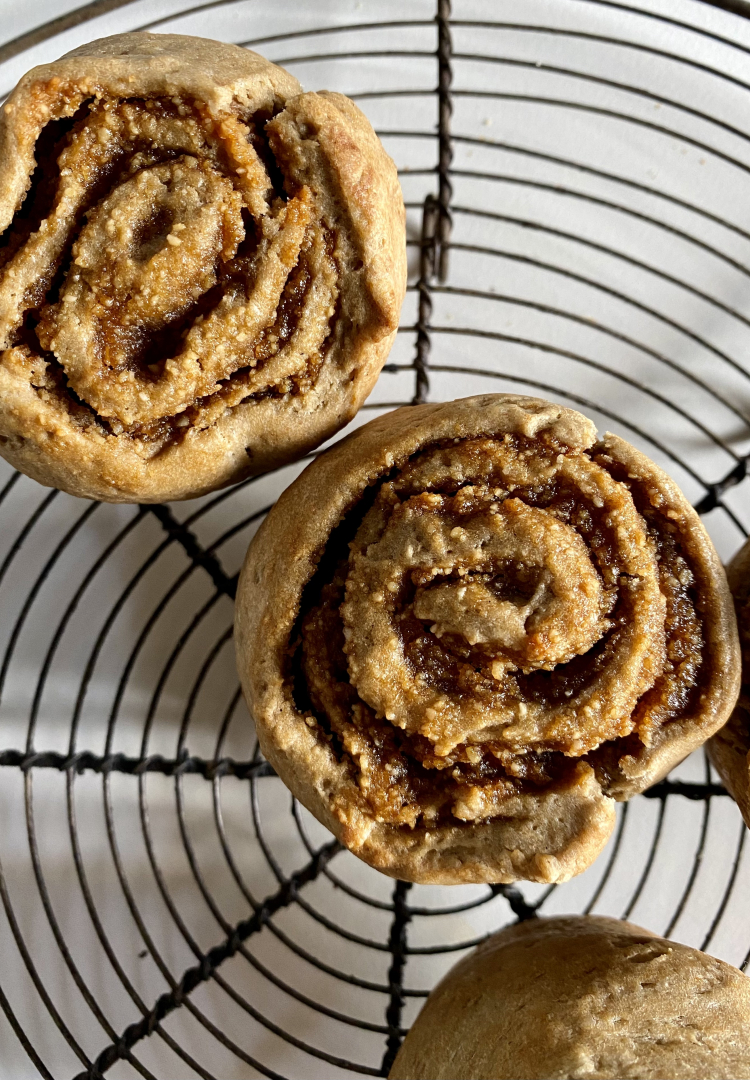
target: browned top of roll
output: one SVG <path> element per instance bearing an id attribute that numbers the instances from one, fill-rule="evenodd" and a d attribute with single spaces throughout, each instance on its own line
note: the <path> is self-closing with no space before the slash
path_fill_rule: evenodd
<path id="1" fill-rule="evenodd" d="M 528 921 L 500 931 L 458 963 L 433 991 L 400 1050 L 390 1074 L 391 1080 L 538 1080 L 542 1078 L 575 1080 L 728 1080 L 750 1076 L 750 982 L 739 970 L 698 950 L 666 940 L 630 924 L 604 917 L 566 916 Z"/>
<path id="2" fill-rule="evenodd" d="M 95 42 L 25 75 L 3 108 L 0 124 L 0 406 L 0 452 L 33 477 L 77 494 L 116 500 L 153 500 L 191 496 L 301 455 L 347 422 L 370 391 L 395 333 L 405 282 L 403 205 L 395 169 L 363 114 L 343 95 L 303 93 L 295 78 L 261 57 L 232 45 L 175 35 L 127 34 Z"/>
<path id="3" fill-rule="evenodd" d="M 417 880 L 562 880 L 586 867 L 601 848 L 613 824 L 613 799 L 626 798 L 650 785 L 722 724 L 736 699 L 739 670 L 736 629 L 723 570 L 700 520 L 673 482 L 646 457 L 614 435 L 597 442 L 594 424 L 576 412 L 537 399 L 495 395 L 396 411 L 369 424 L 311 465 L 273 509 L 249 550 L 237 600 L 238 662 L 263 750 L 295 792 L 356 853 L 388 873 Z"/>
<path id="4" fill-rule="evenodd" d="M 737 705 L 727 722 L 708 743 L 708 753 L 722 780 L 739 807 L 746 823 L 750 828 L 750 541 L 746 541 L 727 566 L 728 583 L 734 598 L 742 657 L 742 687 Z"/>

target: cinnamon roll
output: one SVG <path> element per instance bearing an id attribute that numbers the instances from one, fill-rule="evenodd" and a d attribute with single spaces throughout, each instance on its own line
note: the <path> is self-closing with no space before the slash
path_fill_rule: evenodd
<path id="1" fill-rule="evenodd" d="M 240 674 L 263 752 L 299 799 L 359 857 L 391 875 L 419 882 L 562 881 L 586 868 L 602 848 L 613 826 L 616 804 L 649 786 L 722 725 L 736 700 L 740 672 L 736 627 L 724 572 L 701 522 L 675 484 L 644 455 L 615 435 L 597 441 L 595 426 L 580 413 L 534 398 L 492 395 L 398 410 L 373 421 L 318 458 L 283 495 L 252 542 L 240 579 L 237 606 L 237 648 Z"/>
<path id="2" fill-rule="evenodd" d="M 391 1080 L 534 1080 L 541 1077 L 610 1080 L 693 1080 L 707 1078 L 722 1080 L 750 1076 L 750 980 L 735 967 L 694 948 L 662 938 L 629 923 L 598 916 L 565 916 L 532 920 L 505 928 L 463 958 L 433 990 L 402 1046 L 389 1075 Z"/>
<path id="3" fill-rule="evenodd" d="M 742 656 L 742 685 L 739 700 L 727 723 L 713 737 L 707 745 L 709 759 L 717 770 L 725 786 L 738 805 L 746 824 L 750 829 L 750 541 L 747 541 L 734 557 L 727 567 L 728 583 L 734 598 Z"/>
<path id="4" fill-rule="evenodd" d="M 353 417 L 377 378 L 396 330 L 405 287 L 404 211 L 396 171 L 365 117 L 350 100 L 337 93 L 306 93 L 286 71 L 241 48 L 192 37 L 133 33 L 94 42 L 25 75 L 1 110 L 0 146 L 0 453 L 27 475 L 77 495 L 113 501 L 159 501 L 194 496 L 297 458 L 334 433 Z"/>

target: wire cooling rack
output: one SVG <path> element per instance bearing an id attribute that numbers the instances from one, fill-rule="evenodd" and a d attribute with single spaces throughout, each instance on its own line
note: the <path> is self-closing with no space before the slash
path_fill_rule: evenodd
<path id="1" fill-rule="evenodd" d="M 248 541 L 273 500 L 300 470 L 297 465 L 185 505 L 129 507 L 91 504 L 40 487 L 2 466 L 0 501 L 0 984 L 0 1072 L 7 1077 L 322 1077 L 384 1076 L 427 991 L 463 951 L 503 924 L 543 913 L 592 911 L 626 917 L 739 964 L 747 963 L 750 869 L 741 817 L 698 753 L 663 782 L 620 809 L 616 834 L 594 867 L 567 885 L 433 888 L 393 883 L 346 854 L 292 798 L 258 753 L 234 672 L 230 629 L 236 577 Z M 737 549 L 749 521 L 747 468 L 750 438 L 750 28 L 744 3 L 711 5 L 694 0 L 495 0 L 319 0 L 314 4 L 229 0 L 200 4 L 99 0 L 33 29 L 34 6 L 15 8 L 18 37 L 0 47 L 0 90 L 8 90 L 27 68 L 101 34 L 144 28 L 208 35 L 254 47 L 287 66 L 305 85 L 349 92 L 368 113 L 400 169 L 407 204 L 411 277 L 399 338 L 375 392 L 355 424 L 398 404 L 498 389 L 546 395 L 579 408 L 643 448 L 673 475 L 701 511 L 723 557 Z"/>

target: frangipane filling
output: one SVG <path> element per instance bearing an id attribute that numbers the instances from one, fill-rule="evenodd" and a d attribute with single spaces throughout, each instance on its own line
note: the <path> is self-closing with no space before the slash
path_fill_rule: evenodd
<path id="1" fill-rule="evenodd" d="M 192 428 L 206 428 L 235 405 L 254 397 L 304 392 L 314 383 L 328 348 L 339 290 L 334 235 L 324 226 L 311 189 L 286 182 L 277 159 L 284 149 L 272 115 L 213 117 L 202 104 L 175 99 L 85 100 L 71 119 L 49 122 L 36 143 L 37 168 L 24 203 L 0 242 L 0 277 L 6 297 L 0 313 L 0 348 L 8 351 L 2 360 L 24 372 L 43 399 L 54 399 L 80 426 L 127 438 L 147 456 Z"/>
<path id="2" fill-rule="evenodd" d="M 562 445 L 552 437 L 503 436 L 452 441 L 423 450 L 368 491 L 331 538 L 316 575 L 305 592 L 293 665 L 296 703 L 349 768 L 359 791 L 357 806 L 383 823 L 408 827 L 487 820 L 501 813 L 509 797 L 542 790 L 572 777 L 582 760 L 594 769 L 604 791 L 621 768 L 659 740 L 665 726 L 690 709 L 701 689 L 704 632 L 695 599 L 693 575 L 682 551 L 679 533 L 653 484 L 632 476 L 600 446 L 585 452 Z M 337 813 L 345 820 L 348 807 L 340 795 Z"/>

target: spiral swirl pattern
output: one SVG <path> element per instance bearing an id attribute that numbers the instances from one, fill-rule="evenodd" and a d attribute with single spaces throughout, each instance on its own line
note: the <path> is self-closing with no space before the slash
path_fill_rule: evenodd
<path id="1" fill-rule="evenodd" d="M 298 623 L 287 641 L 289 690 L 298 716 L 323 740 L 347 777 L 327 799 L 341 835 L 360 854 L 378 833 L 383 845 L 420 845 L 435 858 L 436 836 L 455 847 L 460 828 L 508 831 L 508 819 L 544 820 L 525 865 L 521 875 L 553 880 L 568 873 L 544 846 L 562 842 L 540 834 L 569 813 L 570 838 L 591 832 L 590 849 L 600 847 L 611 824 L 611 802 L 645 788 L 712 732 L 734 703 L 738 669 L 737 646 L 724 574 L 699 520 L 674 484 L 637 450 L 612 435 L 599 442 L 592 424 L 581 415 L 533 400 L 498 395 L 416 410 L 402 410 L 369 426 L 327 466 L 353 498 L 298 602 Z M 250 676 L 247 682 L 264 750 L 279 768 L 278 730 Z M 321 502 L 324 462 L 319 460 L 292 488 L 298 507 L 309 489 Z M 261 535 L 246 564 L 272 576 Z M 593 811 L 590 821 L 576 818 L 582 801 Z M 561 799 L 553 818 L 547 801 Z"/>
<path id="2" fill-rule="evenodd" d="M 495 443 L 477 440 L 421 455 L 395 481 L 385 484 L 352 545 L 343 614 L 350 677 L 361 695 L 377 712 L 410 734 L 417 732 L 432 742 L 439 757 L 450 754 L 460 744 L 497 739 L 512 753 L 529 746 L 579 754 L 595 748 L 602 741 L 631 733 L 635 703 L 653 684 L 664 662 L 666 601 L 660 590 L 655 547 L 626 487 L 595 462 L 542 445 L 530 460 L 524 440 Z M 568 677 L 568 664 L 598 646 L 608 654 L 585 679 Z M 534 672 L 559 672 L 565 686 L 552 696 L 547 691 L 548 677 L 530 678 Z M 680 565 L 686 587 L 693 582 L 688 570 Z M 424 671 L 425 678 L 415 682 L 412 671 Z M 695 627 L 695 647 L 700 650 L 700 629 Z"/>
<path id="3" fill-rule="evenodd" d="M 2 420 L 5 452 L 33 474 L 37 462 L 20 452 L 32 441 L 39 459 L 39 426 L 66 428 L 71 455 L 101 457 L 100 469 L 118 472 L 106 449 L 130 456 L 135 477 L 117 476 L 102 490 L 77 493 L 124 497 L 132 486 L 140 497 L 175 497 L 171 475 L 150 485 L 142 474 L 165 472 L 162 461 L 182 448 L 183 468 L 198 467 L 187 494 L 228 481 L 308 449 L 349 419 L 373 382 L 396 327 L 403 282 L 402 208 L 394 169 L 362 114 L 341 95 L 302 94 L 291 76 L 244 51 L 210 42 L 210 65 L 199 94 L 191 64 L 207 60 L 194 39 L 139 34 L 103 42 L 99 55 L 79 59 L 71 86 L 71 59 L 29 74 L 4 109 L 4 142 L 26 143 L 37 159 L 0 248 L 0 353 L 7 378 L 30 388 L 25 419 L 12 412 Z M 207 451 L 225 450 L 212 466 L 199 451 L 203 432 Z M 49 479 L 73 490 L 62 478 L 58 454 Z M 127 94 L 117 86 L 130 61 Z M 396 257 L 386 282 L 383 258 Z M 91 85 L 102 72 L 111 86 Z"/>
<path id="4" fill-rule="evenodd" d="M 331 633 L 322 631 L 321 614 L 340 619 L 343 643 L 339 669 L 345 667 L 365 724 L 394 726 L 394 756 L 407 766 L 398 804 L 383 774 L 394 761 L 376 767 L 377 739 L 355 752 L 364 774 L 379 773 L 369 793 L 378 813 L 394 823 L 437 820 L 445 809 L 461 820 L 483 819 L 499 811 L 506 794 L 524 780 L 547 781 L 608 742 L 635 734 L 642 746 L 650 745 L 659 726 L 676 718 L 697 692 L 704 644 L 701 623 L 691 592 L 695 579 L 680 549 L 661 534 L 660 522 L 642 505 L 651 522 L 638 511 L 630 485 L 617 478 L 615 463 L 605 455 L 590 456 L 543 437 L 536 443 L 518 435 L 501 442 L 473 439 L 418 454 L 395 478 L 383 484 L 350 545 L 350 552 L 338 572 L 340 595 L 311 610 L 304 621 L 305 674 L 315 705 L 327 709 L 319 683 L 332 672 Z M 335 729 L 345 737 L 352 720 L 330 706 L 326 711 Z M 422 790 L 432 774 L 438 786 L 428 803 L 412 786 L 419 773 Z M 388 791 L 386 806 L 379 805 L 379 784 Z"/>

